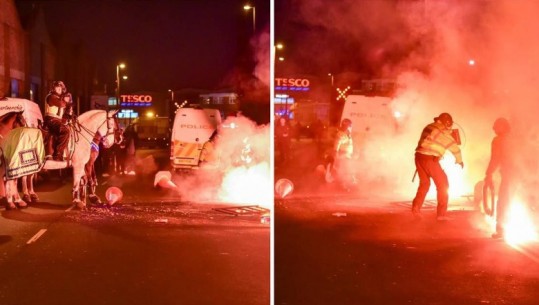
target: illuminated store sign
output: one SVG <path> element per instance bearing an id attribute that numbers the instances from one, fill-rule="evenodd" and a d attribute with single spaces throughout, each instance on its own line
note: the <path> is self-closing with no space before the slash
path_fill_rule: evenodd
<path id="1" fill-rule="evenodd" d="M 309 91 L 310 89 L 310 82 L 308 79 L 294 78 L 275 78 L 275 90 L 278 91 Z"/>
<path id="2" fill-rule="evenodd" d="M 151 95 L 121 95 L 120 98 L 120 105 L 123 106 L 151 106 L 152 102 L 153 99 Z"/>

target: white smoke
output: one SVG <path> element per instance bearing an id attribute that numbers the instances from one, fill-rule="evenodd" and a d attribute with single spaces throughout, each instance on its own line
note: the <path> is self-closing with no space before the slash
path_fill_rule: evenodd
<path id="1" fill-rule="evenodd" d="M 269 127 L 265 125 L 258 125 L 246 117 L 241 116 L 235 117 L 228 117 L 222 124 L 218 131 L 218 136 L 215 142 L 216 154 L 218 156 L 217 167 L 203 166 L 199 170 L 193 171 L 192 175 L 175 180 L 183 200 L 201 202 L 221 202 L 233 204 L 256 205 L 270 207 L 272 203 L 272 184 L 270 180 L 269 150 L 270 144 Z"/>

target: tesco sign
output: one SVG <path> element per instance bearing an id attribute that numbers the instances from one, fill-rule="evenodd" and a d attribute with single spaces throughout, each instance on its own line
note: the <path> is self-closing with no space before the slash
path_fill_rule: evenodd
<path id="1" fill-rule="evenodd" d="M 295 87 L 306 88 L 310 86 L 310 82 L 308 79 L 294 78 L 275 78 L 275 85 L 279 87 L 284 86 L 291 87 Z"/>
<path id="2" fill-rule="evenodd" d="M 151 103 L 152 101 L 152 96 L 150 95 L 121 95 L 120 98 L 121 102 L 124 103 Z"/>

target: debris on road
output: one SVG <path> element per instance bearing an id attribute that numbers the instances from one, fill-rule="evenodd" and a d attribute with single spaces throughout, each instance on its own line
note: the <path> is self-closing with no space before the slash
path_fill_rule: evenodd
<path id="1" fill-rule="evenodd" d="M 171 173 L 168 171 L 160 171 L 156 173 L 154 181 L 154 187 L 158 186 L 165 189 L 177 189 L 177 185 L 171 180 Z"/>

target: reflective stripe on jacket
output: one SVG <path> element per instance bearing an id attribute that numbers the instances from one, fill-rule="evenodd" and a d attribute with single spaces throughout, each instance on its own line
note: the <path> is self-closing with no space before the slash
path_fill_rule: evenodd
<path id="1" fill-rule="evenodd" d="M 462 157 L 460 148 L 454 139 L 451 134 L 451 130 L 446 129 L 443 124 L 435 122 L 427 125 L 423 130 L 415 152 L 425 155 L 429 155 L 438 157 L 442 157 L 448 149 L 453 154 L 456 160 L 456 163 L 462 163 Z"/>
<path id="2" fill-rule="evenodd" d="M 337 157 L 352 158 L 353 150 L 353 142 L 352 137 L 345 132 L 339 130 L 337 134 L 336 139 L 334 145 L 334 150 L 336 154 Z"/>

